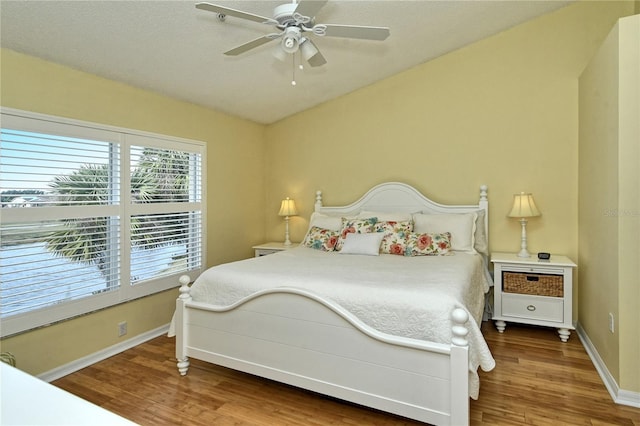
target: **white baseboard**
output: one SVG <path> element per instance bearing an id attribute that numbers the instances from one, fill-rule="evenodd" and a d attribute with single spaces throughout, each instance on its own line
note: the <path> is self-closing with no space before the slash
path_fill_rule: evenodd
<path id="1" fill-rule="evenodd" d="M 591 359 L 597 371 L 605 385 L 614 402 L 621 405 L 627 405 L 633 407 L 640 408 L 640 393 L 620 389 L 614 378 L 610 373 L 602 359 L 580 323 L 576 323 L 576 331 L 587 353 Z"/>
<path id="2" fill-rule="evenodd" d="M 39 375 L 37 377 L 47 382 L 53 381 L 84 368 L 129 349 L 168 332 L 169 328 L 169 324 L 157 328 L 149 331 L 104 349 L 71 362 Z"/>

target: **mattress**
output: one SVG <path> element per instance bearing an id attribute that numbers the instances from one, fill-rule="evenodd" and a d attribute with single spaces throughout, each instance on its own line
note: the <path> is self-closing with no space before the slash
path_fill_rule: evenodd
<path id="1" fill-rule="evenodd" d="M 269 255 L 221 265 L 206 270 L 193 284 L 190 293 L 194 301 L 220 306 L 229 306 L 258 291 L 270 288 L 289 287 L 305 289 L 338 304 L 378 331 L 392 335 L 447 344 L 451 342 L 451 312 L 456 308 L 466 309 L 470 316 L 467 322 L 470 360 L 470 397 L 477 398 L 479 390 L 478 367 L 488 372 L 496 365 L 479 328 L 483 315 L 485 295 L 490 285 L 483 258 L 476 254 L 457 252 L 447 256 L 426 256 L 408 257 L 392 255 L 371 256 L 342 254 L 335 252 L 325 252 L 303 247 L 298 247 Z"/>

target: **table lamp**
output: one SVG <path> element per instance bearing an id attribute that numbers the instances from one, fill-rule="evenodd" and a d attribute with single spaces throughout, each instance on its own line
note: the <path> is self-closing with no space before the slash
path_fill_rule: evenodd
<path id="1" fill-rule="evenodd" d="M 527 237 L 526 232 L 527 218 L 532 217 L 540 216 L 541 213 L 536 206 L 532 194 L 522 192 L 519 194 L 514 194 L 513 205 L 508 217 L 520 218 L 521 227 L 521 249 L 517 256 L 519 257 L 526 258 L 531 257 L 527 249 Z"/>
<path id="2" fill-rule="evenodd" d="M 280 210 L 278 214 L 280 216 L 285 216 L 285 238 L 284 245 L 289 246 L 292 244 L 290 240 L 289 233 L 289 217 L 298 215 L 298 213 L 294 201 L 287 197 L 286 199 L 282 200 Z"/>

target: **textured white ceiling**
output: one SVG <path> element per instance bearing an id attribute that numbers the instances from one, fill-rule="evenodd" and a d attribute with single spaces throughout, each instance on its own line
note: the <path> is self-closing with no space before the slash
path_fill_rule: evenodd
<path id="1" fill-rule="evenodd" d="M 544 1 L 536 0 L 488 1 L 430 0 L 398 1 L 330 0 L 316 16 L 316 23 L 386 26 L 390 27 L 391 36 L 383 42 L 315 37 L 314 41 L 328 62 L 325 66 L 296 71 L 297 86 L 291 86 L 293 64 L 280 62 L 272 56 L 274 41 L 237 57 L 224 56 L 222 52 L 273 31 L 273 27 L 231 17 L 221 23 L 213 13 L 195 9 L 196 0 L 160 1 L 24 1 L 0 0 L 0 43 L 4 47 L 118 81 L 212 108 L 261 123 L 270 123 L 360 88 L 538 16 L 567 5 L 571 1 Z M 269 17 L 276 6 L 288 1 L 210 1 L 209 2 Z"/>

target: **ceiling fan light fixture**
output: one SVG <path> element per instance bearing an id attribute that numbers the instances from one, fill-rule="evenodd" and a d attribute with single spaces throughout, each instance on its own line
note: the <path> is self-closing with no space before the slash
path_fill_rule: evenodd
<path id="1" fill-rule="evenodd" d="M 295 27 L 288 27 L 285 31 L 281 44 L 283 50 L 287 53 L 294 53 L 298 50 L 300 42 L 301 36 L 301 32 L 299 28 Z"/>
<path id="2" fill-rule="evenodd" d="M 287 61 L 289 57 L 290 54 L 289 54 L 283 50 L 282 44 L 278 44 L 274 46 L 272 53 L 275 58 L 283 62 Z"/>
<path id="3" fill-rule="evenodd" d="M 313 42 L 307 38 L 302 38 L 299 47 L 302 55 L 305 60 L 308 61 L 319 52 L 317 48 Z"/>

